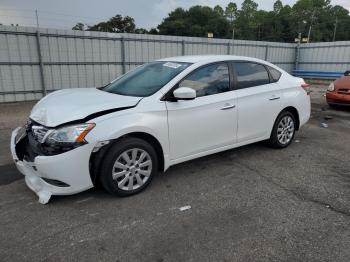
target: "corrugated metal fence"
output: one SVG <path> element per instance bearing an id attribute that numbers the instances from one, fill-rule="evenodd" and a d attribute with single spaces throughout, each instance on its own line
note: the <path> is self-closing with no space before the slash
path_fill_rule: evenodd
<path id="1" fill-rule="evenodd" d="M 86 32 L 66 30 L 42 29 L 27 27 L 20 27 L 0 26 L 0 102 L 24 101 L 38 99 L 48 92 L 64 88 L 103 86 L 119 75 L 141 64 L 160 58 L 183 55 L 216 54 L 231 54 L 255 57 L 269 61 L 291 72 L 295 67 L 297 56 L 299 61 L 299 66 L 307 68 L 314 63 L 313 57 L 325 62 L 319 54 L 314 56 L 307 56 L 313 49 L 314 44 L 302 45 L 298 52 L 297 45 L 288 43 L 281 43 L 220 39 L 130 34 L 114 34 L 99 32 Z M 343 55 L 339 61 L 345 61 Z M 324 68 L 323 63 L 318 65 Z"/>
<path id="2" fill-rule="evenodd" d="M 300 49 L 298 63 L 298 69 L 302 70 L 325 71 L 344 72 L 350 69 L 350 41 L 343 41 L 339 42 L 331 42 L 317 43 L 301 44 Z"/>

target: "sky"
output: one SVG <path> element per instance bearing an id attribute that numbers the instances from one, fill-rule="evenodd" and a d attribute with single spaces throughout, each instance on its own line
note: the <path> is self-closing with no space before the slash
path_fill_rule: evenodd
<path id="1" fill-rule="evenodd" d="M 105 21 L 109 18 L 117 14 L 128 15 L 135 19 L 136 26 L 148 29 L 155 27 L 166 17 L 168 13 L 178 7 L 187 8 L 194 5 L 205 5 L 213 7 L 218 4 L 224 8 L 231 1 L 236 3 L 239 7 L 243 0 L 229 1 L 231 0 L 93 0 L 18 0 L 0 0 L 0 23 L 5 24 L 18 24 L 24 26 L 36 26 L 35 10 L 38 10 L 39 26 L 41 27 L 65 29 L 69 29 L 78 22 L 82 22 L 86 24 L 91 25 L 101 21 Z M 259 5 L 259 9 L 271 10 L 275 0 L 255 0 Z M 350 0 L 332 0 L 332 5 L 340 5 L 350 10 Z M 293 5 L 297 0 L 281 0 L 285 4 Z"/>

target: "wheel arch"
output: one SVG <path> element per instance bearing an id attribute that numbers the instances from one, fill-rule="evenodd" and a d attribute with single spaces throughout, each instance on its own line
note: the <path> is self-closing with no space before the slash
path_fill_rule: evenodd
<path id="1" fill-rule="evenodd" d="M 148 133 L 144 132 L 130 132 L 119 137 L 115 139 L 112 139 L 110 143 L 104 146 L 97 152 L 91 154 L 89 162 L 89 167 L 91 180 L 95 186 L 98 182 L 98 178 L 102 161 L 104 157 L 113 146 L 121 140 L 129 137 L 133 137 L 141 139 L 147 142 L 152 146 L 153 146 L 156 152 L 159 163 L 158 168 L 159 171 L 163 172 L 165 166 L 164 151 L 162 146 L 158 139 L 152 135 Z"/>
<path id="2" fill-rule="evenodd" d="M 295 117 L 296 123 L 296 130 L 299 130 L 300 124 L 300 120 L 298 111 L 295 107 L 291 106 L 290 106 L 283 108 L 277 115 L 274 122 L 273 121 L 273 126 L 271 127 L 270 136 L 271 137 L 273 129 L 279 116 L 284 112 L 290 112 Z"/>
<path id="3" fill-rule="evenodd" d="M 291 106 L 287 106 L 289 107 L 285 107 L 279 114 L 279 116 L 282 112 L 286 111 L 291 113 L 295 117 L 296 123 L 296 130 L 299 130 L 300 124 L 300 119 L 298 110 L 295 107 Z"/>

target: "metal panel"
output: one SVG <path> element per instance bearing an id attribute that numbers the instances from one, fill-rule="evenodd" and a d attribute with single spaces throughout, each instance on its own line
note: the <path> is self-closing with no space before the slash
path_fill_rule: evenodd
<path id="1" fill-rule="evenodd" d="M 303 70 L 322 71 L 327 71 L 342 72 L 348 70 L 350 67 L 350 41 L 345 41 L 343 42 L 337 42 L 315 43 L 305 44 L 301 46 L 300 50 L 300 54 L 299 69 Z"/>
<path id="2" fill-rule="evenodd" d="M 36 40 L 37 29 L 29 27 L 18 27 L 0 26 L 0 102 L 7 102 L 39 99 L 42 95 L 43 81 L 47 90 L 50 91 L 68 88 L 101 86 L 106 84 L 121 74 L 143 63 L 152 61 L 159 58 L 183 55 L 219 54 L 223 55 L 227 54 L 249 56 L 267 60 L 290 72 L 294 69 L 296 53 L 296 45 L 288 43 L 265 42 L 222 39 L 213 39 L 194 37 L 167 36 L 132 34 L 111 34 L 111 33 L 47 29 L 40 29 L 40 53 L 42 57 L 42 62 L 44 81 L 40 80 L 40 64 L 38 44 Z M 318 43 L 304 44 L 300 46 L 299 69 L 333 71 L 340 71 L 350 68 L 350 42 L 336 42 L 334 43 Z"/>

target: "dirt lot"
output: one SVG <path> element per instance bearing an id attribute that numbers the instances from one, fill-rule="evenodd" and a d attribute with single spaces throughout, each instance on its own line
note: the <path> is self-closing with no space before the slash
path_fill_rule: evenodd
<path id="1" fill-rule="evenodd" d="M 206 157 L 175 166 L 162 175 L 158 176 L 144 193 L 128 198 L 113 198 L 102 190 L 95 189 L 73 196 L 53 198 L 49 205 L 40 205 L 35 195 L 25 186 L 24 181 L 11 162 L 8 145 L 10 130 L 27 118 L 32 103 L 9 104 L 0 106 L 0 166 L 0 261 L 7 261 L 194 261 L 350 261 L 350 110 L 332 110 L 327 107 L 322 96 L 325 86 L 315 86 L 312 93 L 313 111 L 311 121 L 299 131 L 293 144 L 285 150 L 273 150 L 260 143 Z M 179 208 L 190 204 L 191 209 L 181 212 Z M 328 123 L 328 128 L 321 127 L 320 123 Z"/>

